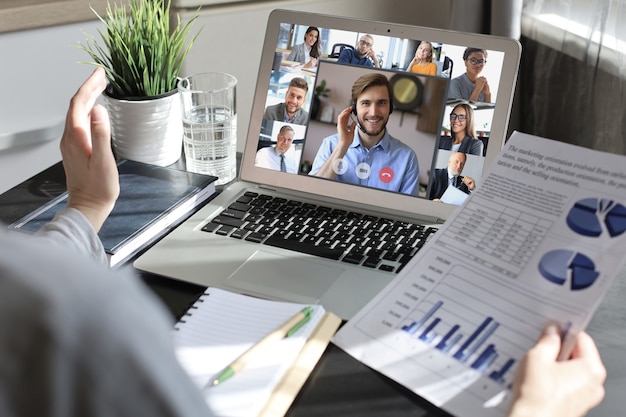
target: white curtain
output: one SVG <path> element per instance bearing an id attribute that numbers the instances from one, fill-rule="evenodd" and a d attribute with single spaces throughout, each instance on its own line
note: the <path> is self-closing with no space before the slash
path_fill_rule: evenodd
<path id="1" fill-rule="evenodd" d="M 517 103 L 520 110 L 519 129 L 526 132 L 613 153 L 626 154 L 626 100 L 624 80 L 626 76 L 625 56 L 626 50 L 626 0 L 524 0 L 521 41 L 523 46 Z"/>

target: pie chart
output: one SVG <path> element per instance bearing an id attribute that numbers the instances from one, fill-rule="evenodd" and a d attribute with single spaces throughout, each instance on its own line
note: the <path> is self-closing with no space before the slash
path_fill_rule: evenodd
<path id="1" fill-rule="evenodd" d="M 569 288 L 574 291 L 581 290 L 590 287 L 596 280 L 600 274 L 595 268 L 594 262 L 585 255 L 569 250 L 560 249 L 548 252 L 541 259 L 539 263 L 539 270 L 542 276 L 547 280 L 555 284 L 564 286 L 569 282 Z"/>
<path id="2" fill-rule="evenodd" d="M 606 230 L 610 237 L 617 237 L 626 231 L 626 208 L 621 204 L 609 199 L 586 198 L 576 202 L 569 212 L 567 218 L 567 224 L 573 231 L 581 235 L 589 237 L 598 237 Z"/>

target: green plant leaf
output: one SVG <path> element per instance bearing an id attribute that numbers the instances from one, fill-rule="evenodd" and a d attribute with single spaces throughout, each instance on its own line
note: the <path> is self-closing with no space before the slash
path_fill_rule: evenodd
<path id="1" fill-rule="evenodd" d="M 174 89 L 184 61 L 200 32 L 190 38 L 190 31 L 199 14 L 199 8 L 185 24 L 181 24 L 180 17 L 176 15 L 176 24 L 172 26 L 173 19 L 170 12 L 171 0 L 131 0 L 129 5 L 108 3 L 105 15 L 101 16 L 92 8 L 93 12 L 104 25 L 103 30 L 97 30 L 101 43 L 84 31 L 85 41 L 77 46 L 88 54 L 92 61 L 86 63 L 104 68 L 109 82 L 109 93 L 117 98 L 134 97 L 146 97 L 164 94 Z"/>

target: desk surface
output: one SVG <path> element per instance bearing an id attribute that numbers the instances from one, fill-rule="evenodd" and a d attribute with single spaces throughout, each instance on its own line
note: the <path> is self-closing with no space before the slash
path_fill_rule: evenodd
<path id="1" fill-rule="evenodd" d="M 412 416 L 417 417 L 446 415 L 406 389 L 355 360 L 331 343 L 286 415 L 290 417 L 327 416 Z M 593 417 L 622 415 L 626 406 L 626 362 L 624 358 L 626 351 L 626 302 L 626 269 L 617 279 L 589 325 L 588 331 L 595 339 L 608 371 L 605 401 L 587 415 Z M 62 165 L 58 163 L 39 174 L 0 195 L 0 222 L 7 224 L 14 222 L 65 190 L 65 178 Z M 205 289 L 199 286 L 137 271 L 143 281 L 161 299 L 176 318 L 180 317 Z"/>

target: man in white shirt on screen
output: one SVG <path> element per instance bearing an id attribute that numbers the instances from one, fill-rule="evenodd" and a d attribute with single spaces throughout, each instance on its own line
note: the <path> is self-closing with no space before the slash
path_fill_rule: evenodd
<path id="1" fill-rule="evenodd" d="M 276 145 L 269 147 L 265 147 L 258 150 L 255 157 L 255 166 L 291 173 L 298 173 L 297 161 L 293 158 L 293 152 L 289 152 L 293 143 L 295 132 L 291 126 L 287 125 L 282 125 L 277 136 L 277 141 Z"/>

